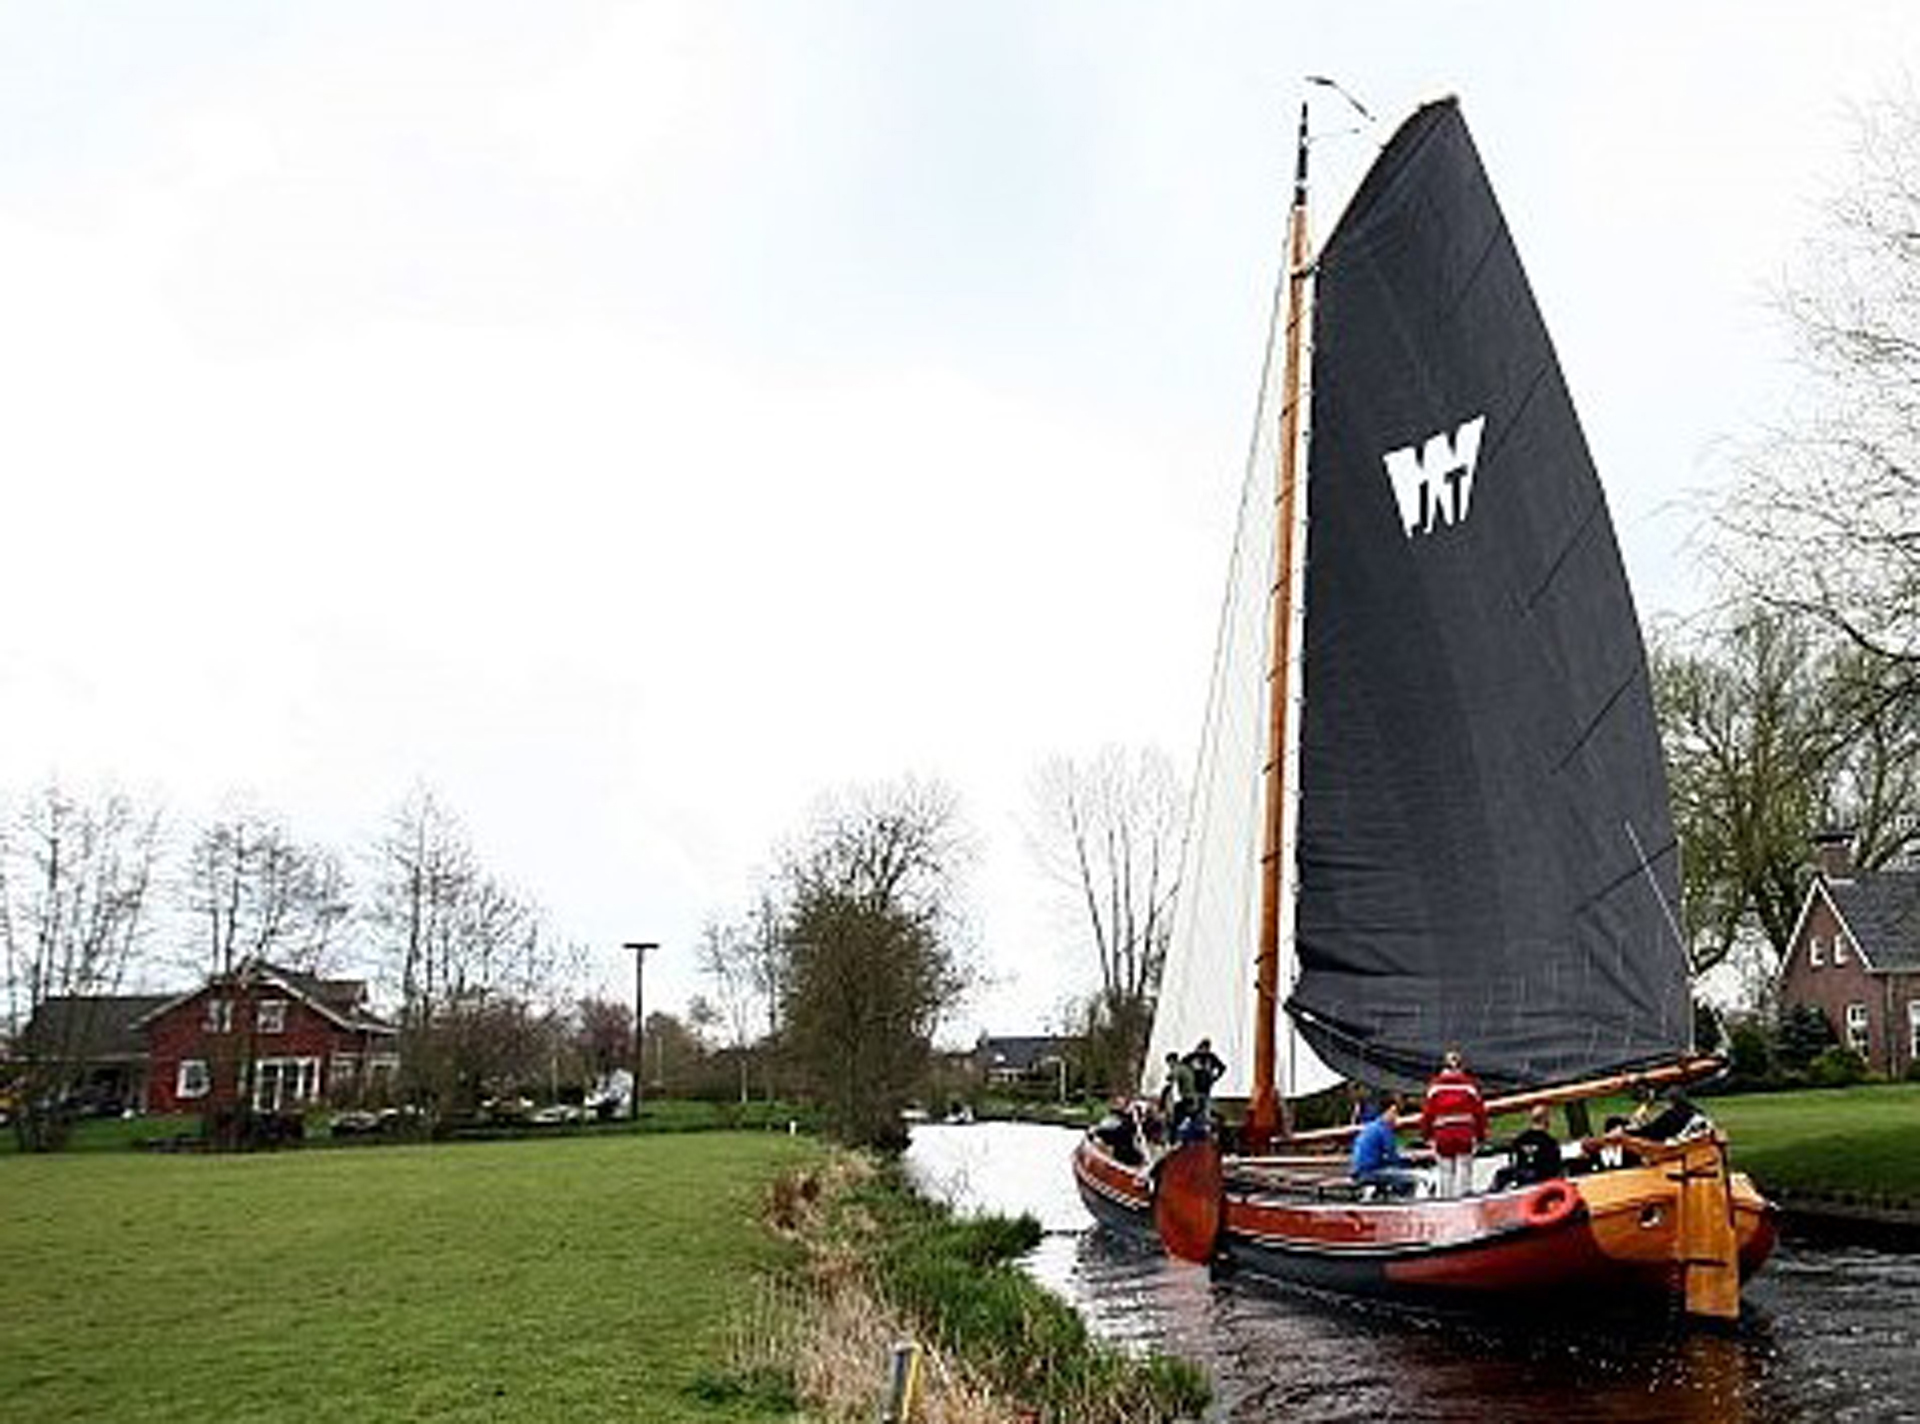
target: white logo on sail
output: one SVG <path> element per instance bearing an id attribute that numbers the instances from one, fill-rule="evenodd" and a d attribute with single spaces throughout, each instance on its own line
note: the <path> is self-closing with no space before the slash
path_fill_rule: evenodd
<path id="1" fill-rule="evenodd" d="M 1475 468 L 1486 418 L 1482 414 L 1462 423 L 1450 439 L 1444 431 L 1433 434 L 1418 451 L 1412 445 L 1389 452 L 1383 458 L 1408 537 L 1430 533 L 1436 528 L 1464 522 L 1469 512 Z"/>

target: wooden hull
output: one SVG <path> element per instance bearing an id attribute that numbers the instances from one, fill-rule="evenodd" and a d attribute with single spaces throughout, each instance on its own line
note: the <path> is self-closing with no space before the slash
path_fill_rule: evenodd
<path id="1" fill-rule="evenodd" d="M 1266 1187 L 1228 1175 L 1215 1259 L 1253 1274 L 1309 1287 L 1430 1304 L 1502 1307 L 1550 1297 L 1556 1306 L 1689 1305 L 1681 1179 L 1671 1163 L 1617 1169 L 1454 1200 L 1363 1201 L 1323 1199 L 1303 1187 Z M 1154 1238 L 1155 1175 L 1117 1162 L 1089 1136 L 1075 1150 L 1073 1166 L 1081 1196 L 1097 1219 L 1111 1227 Z M 1774 1247 L 1777 1213 L 1741 1174 L 1731 1174 L 1727 1197 L 1741 1280 L 1758 1270 Z"/>

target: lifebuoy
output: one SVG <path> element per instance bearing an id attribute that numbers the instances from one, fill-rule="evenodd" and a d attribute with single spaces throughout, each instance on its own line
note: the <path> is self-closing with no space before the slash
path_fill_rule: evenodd
<path id="1" fill-rule="evenodd" d="M 1579 1203 L 1578 1192 L 1564 1180 L 1554 1180 L 1541 1185 L 1526 1197 L 1522 1205 L 1522 1215 L 1528 1226 L 1539 1228 L 1557 1225 L 1572 1215 Z"/>

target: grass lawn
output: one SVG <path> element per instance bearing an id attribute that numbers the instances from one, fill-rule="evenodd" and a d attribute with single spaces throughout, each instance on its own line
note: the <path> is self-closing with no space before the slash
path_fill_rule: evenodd
<path id="1" fill-rule="evenodd" d="M 1798 1194 L 1847 1194 L 1899 1203 L 1920 1204 L 1920 1083 L 1899 1083 L 1773 1094 L 1753 1094 L 1704 1100 L 1704 1105 L 1730 1135 L 1734 1165 L 1749 1172 L 1765 1190 Z"/>
<path id="2" fill-rule="evenodd" d="M 197 1420 L 258 1418 L 671 1420 L 744 1418 L 746 1406 L 703 1402 L 691 1387 L 725 1357 L 728 1328 L 755 1293 L 754 1271 L 782 1259 L 757 1219 L 760 1194 L 774 1173 L 818 1150 L 809 1140 L 774 1133 L 604 1134 L 522 1141 L 225 1156 L 96 1152 L 0 1158 L 0 1417 L 26 1419 Z"/>

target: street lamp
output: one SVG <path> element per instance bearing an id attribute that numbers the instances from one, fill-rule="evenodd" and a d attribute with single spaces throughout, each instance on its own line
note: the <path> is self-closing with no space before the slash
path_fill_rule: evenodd
<path id="1" fill-rule="evenodd" d="M 631 1069 L 630 1117 L 634 1122 L 638 1122 L 642 1095 L 644 1015 L 643 983 L 645 953 L 660 948 L 657 942 L 626 942 L 622 947 L 635 953 L 635 995 Z"/>

